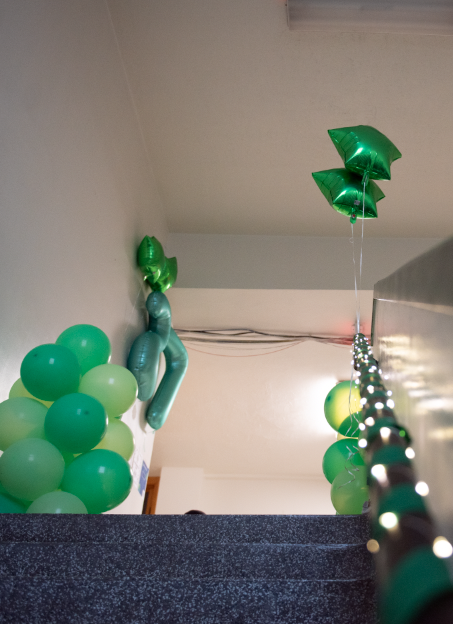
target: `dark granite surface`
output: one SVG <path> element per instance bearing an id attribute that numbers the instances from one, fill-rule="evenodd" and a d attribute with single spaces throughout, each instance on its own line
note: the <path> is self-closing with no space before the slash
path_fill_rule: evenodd
<path id="1" fill-rule="evenodd" d="M 146 544 L 163 542 L 224 543 L 330 544 L 356 544 L 366 542 L 369 538 L 369 528 L 366 516 L 228 516 L 162 516 L 90 515 L 50 515 L 0 514 L 0 542 L 28 541 L 33 542 L 131 542 Z"/>
<path id="2" fill-rule="evenodd" d="M 233 545 L 185 544 L 161 546 L 151 545 L 146 548 L 138 544 L 107 545 L 103 544 L 29 544 L 14 543 L 0 545 L 0 577 L 11 576 L 39 576 L 53 578 L 110 578 L 201 579 L 207 578 L 226 579 L 297 579 L 338 580 L 368 578 L 373 575 L 372 558 L 364 545 L 339 546 L 287 545 L 263 545 L 255 544 Z"/>
<path id="3" fill-rule="evenodd" d="M 150 624 L 234 624 L 375 624 L 374 587 L 372 581 L 201 581 L 107 580 L 86 581 L 43 579 L 0 579 L 0 590 L 2 597 L 1 623 L 22 624 Z"/>
<path id="4" fill-rule="evenodd" d="M 374 578 L 371 558 L 364 545 L 369 537 L 367 519 L 362 516 L 68 516 L 38 515 L 34 516 L 3 514 L 0 519 L 0 623 L 23 624 L 240 624 L 375 624 Z"/>

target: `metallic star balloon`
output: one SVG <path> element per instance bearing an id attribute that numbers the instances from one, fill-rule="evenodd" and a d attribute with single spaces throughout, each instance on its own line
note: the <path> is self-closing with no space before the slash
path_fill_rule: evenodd
<path id="1" fill-rule="evenodd" d="M 370 179 L 391 180 L 390 164 L 401 157 L 401 154 L 394 144 L 383 134 L 371 126 L 361 125 L 357 126 L 328 130 L 329 135 L 342 159 L 346 168 L 362 176 L 367 173 Z"/>
<path id="2" fill-rule="evenodd" d="M 363 213 L 363 185 L 360 177 L 346 169 L 333 169 L 312 173 L 313 178 L 331 206 L 338 212 L 347 216 L 351 217 L 351 222 L 354 222 L 356 218 L 377 218 L 377 210 L 376 203 L 385 197 L 383 193 L 376 183 L 371 180 L 368 181 L 365 188 L 365 208 Z"/>
<path id="3" fill-rule="evenodd" d="M 166 257 L 161 243 L 154 237 L 145 236 L 138 249 L 137 260 L 139 266 L 150 286 L 153 291 L 164 292 L 170 288 L 175 283 L 177 276 L 177 261 L 175 257 L 171 258 Z"/>

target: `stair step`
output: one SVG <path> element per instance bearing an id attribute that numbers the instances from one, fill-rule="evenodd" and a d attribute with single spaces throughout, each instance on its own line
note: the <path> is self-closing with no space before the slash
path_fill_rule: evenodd
<path id="1" fill-rule="evenodd" d="M 232 544 L 219 545 L 190 543 L 160 545 L 156 544 L 145 545 L 134 543 L 106 544 L 32 543 L 2 543 L 0 547 L 0 577 L 39 577 L 72 579 L 76 578 L 147 579 L 181 579 L 185 580 L 204 579 L 246 580 L 271 579 L 332 580 L 367 579 L 373 575 L 373 565 L 371 557 L 364 544 L 354 545 Z"/>
<path id="2" fill-rule="evenodd" d="M 0 514 L 0 542 L 93 542 L 116 543 L 132 542 L 148 546 L 152 543 L 179 543 L 183 542 L 219 544 L 227 543 L 274 544 L 360 544 L 369 540 L 369 527 L 366 515 L 350 516 L 211 516 L 192 515 L 186 516 L 65 515 Z"/>
<path id="3" fill-rule="evenodd" d="M 221 581 L 209 580 L 195 581 L 142 579 L 88 579 L 73 579 L 13 578 L 0 579 L 0 592 L 2 599 L 1 623 L 17 624 L 141 624 L 375 624 L 374 583 L 370 581 Z"/>

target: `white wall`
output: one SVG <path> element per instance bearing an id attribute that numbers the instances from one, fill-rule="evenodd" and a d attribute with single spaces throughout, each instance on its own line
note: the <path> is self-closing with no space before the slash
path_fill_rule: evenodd
<path id="1" fill-rule="evenodd" d="M 354 288 L 354 278 L 352 260 L 352 246 L 349 238 L 338 237 L 191 234 L 171 233 L 168 238 L 167 248 L 168 254 L 178 256 L 179 272 L 176 288 L 261 289 L 348 290 Z M 363 246 L 363 271 L 362 288 L 372 290 L 376 281 L 383 279 L 409 261 L 439 243 L 442 239 L 428 238 L 373 238 L 368 236 L 369 223 L 365 223 L 365 236 Z M 359 221 L 355 231 L 355 245 L 357 268 L 359 264 L 361 227 Z"/>
<path id="2" fill-rule="evenodd" d="M 77 323 L 91 323 L 103 329 L 111 339 L 113 350 L 112 362 L 124 365 L 129 346 L 144 325 L 144 302 L 146 294 L 135 261 L 136 246 L 145 234 L 155 235 L 164 243 L 168 231 L 130 94 L 105 0 L 1 0 L 0 43 L 0 116 L 1 138 L 0 167 L 0 317 L 2 321 L 2 338 L 0 342 L 0 400 L 6 399 L 11 385 L 19 376 L 20 363 L 26 353 L 36 345 L 54 341 L 64 328 Z M 138 449 L 149 466 L 153 436 L 145 434 L 143 417 L 139 403 L 124 419 L 134 430 Z M 123 513 L 140 513 L 142 500 L 135 488 L 127 502 L 120 507 Z"/>
<path id="3" fill-rule="evenodd" d="M 156 508 L 156 514 L 183 514 L 192 509 L 201 510 L 210 515 L 251 514 L 287 514 L 292 515 L 335 514 L 330 498 L 330 485 L 324 477 L 273 477 L 269 475 L 252 475 L 204 474 L 203 468 L 185 468 L 163 467 L 161 473 L 158 498 Z"/>
<path id="4" fill-rule="evenodd" d="M 205 475 L 201 506 L 201 510 L 208 514 L 287 514 L 291 515 L 336 514 L 330 499 L 330 485 L 325 478 L 273 478 L 256 476 L 228 475 Z"/>
<path id="5" fill-rule="evenodd" d="M 160 474 L 158 497 L 156 505 L 156 514 L 185 514 L 188 510 L 201 510 L 204 477 L 202 468 L 185 468 L 163 467 Z"/>

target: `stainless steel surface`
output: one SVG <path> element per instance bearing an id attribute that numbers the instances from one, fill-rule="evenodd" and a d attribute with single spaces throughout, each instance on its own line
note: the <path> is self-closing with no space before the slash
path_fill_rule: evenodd
<path id="1" fill-rule="evenodd" d="M 401 424 L 407 427 L 413 438 L 413 447 L 416 454 L 414 460 L 419 479 L 425 481 L 430 489 L 428 504 L 441 534 L 453 542 L 453 290 L 453 238 L 378 283 L 375 288 L 374 351 L 386 378 L 385 384 L 393 393 L 396 415 Z"/>

